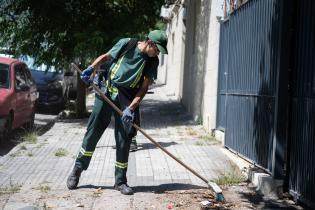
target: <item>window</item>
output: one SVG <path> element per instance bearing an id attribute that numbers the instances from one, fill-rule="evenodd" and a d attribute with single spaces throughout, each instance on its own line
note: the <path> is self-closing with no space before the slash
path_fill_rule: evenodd
<path id="1" fill-rule="evenodd" d="M 24 69 L 23 65 L 16 65 L 14 71 L 15 69 L 15 87 L 16 89 L 20 89 L 21 84 L 22 85 L 26 85 L 27 83 L 26 77 L 24 73 Z"/>
<path id="2" fill-rule="evenodd" d="M 35 83 L 35 81 L 34 81 L 28 68 L 27 67 L 26 65 L 25 68 L 24 68 L 27 80 L 27 83 L 31 86 L 33 86 Z"/>
<path id="3" fill-rule="evenodd" d="M 5 64 L 0 64 L 0 88 L 9 88 L 10 84 L 9 70 L 9 66 Z"/>

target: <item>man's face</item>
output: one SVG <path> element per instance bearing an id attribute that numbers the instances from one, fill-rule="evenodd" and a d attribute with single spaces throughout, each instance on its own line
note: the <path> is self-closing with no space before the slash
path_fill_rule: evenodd
<path id="1" fill-rule="evenodd" d="M 156 45 L 153 41 L 149 40 L 148 43 L 148 49 L 147 53 L 149 57 L 153 57 L 158 56 L 160 52 Z"/>

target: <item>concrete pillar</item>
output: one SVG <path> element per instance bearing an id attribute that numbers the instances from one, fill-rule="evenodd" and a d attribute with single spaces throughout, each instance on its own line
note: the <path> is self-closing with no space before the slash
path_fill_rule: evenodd
<path id="1" fill-rule="evenodd" d="M 217 18 L 218 13 L 217 11 L 220 6 L 220 0 L 213 0 L 211 4 L 211 10 L 210 19 L 209 34 L 207 42 L 208 42 L 208 47 L 205 71 L 204 82 L 203 107 L 202 106 L 203 125 L 209 133 L 212 129 L 216 128 L 216 121 L 217 99 L 218 75 L 219 48 L 220 29 L 220 25 Z"/>

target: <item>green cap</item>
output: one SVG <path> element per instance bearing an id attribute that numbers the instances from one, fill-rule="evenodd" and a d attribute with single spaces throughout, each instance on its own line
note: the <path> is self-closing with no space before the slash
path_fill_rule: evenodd
<path id="1" fill-rule="evenodd" d="M 168 54 L 167 47 L 167 37 L 165 31 L 159 30 L 153 30 L 148 34 L 148 38 L 154 42 L 157 46 L 157 47 L 162 54 Z"/>

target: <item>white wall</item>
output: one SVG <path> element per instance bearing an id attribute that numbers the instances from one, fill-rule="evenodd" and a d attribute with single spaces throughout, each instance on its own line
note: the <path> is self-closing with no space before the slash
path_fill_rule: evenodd
<path id="1" fill-rule="evenodd" d="M 221 0 L 213 0 L 211 5 L 212 11 L 210 17 L 210 22 L 208 44 L 208 51 L 207 55 L 205 76 L 203 102 L 203 111 L 202 109 L 203 123 L 204 127 L 209 131 L 210 131 L 216 127 L 216 120 L 217 98 L 218 74 L 219 49 L 220 25 L 217 19 L 218 12 L 218 8 L 220 8 Z"/>
<path id="2" fill-rule="evenodd" d="M 167 94 L 175 96 L 178 99 L 180 99 L 180 90 L 182 74 L 184 56 L 185 44 L 185 28 L 183 20 L 184 14 L 184 9 L 182 5 L 178 11 L 173 17 L 171 21 L 168 23 L 167 27 L 168 43 L 167 47 L 168 51 L 168 55 L 164 55 L 164 66 L 162 63 L 162 56 L 160 56 L 160 66 L 158 76 L 158 80 L 166 85 L 168 92 Z"/>
<path id="3" fill-rule="evenodd" d="M 182 97 L 182 102 L 194 120 L 198 121 L 200 123 L 202 120 L 202 108 L 204 91 L 205 73 L 207 56 L 208 46 L 209 29 L 211 8 L 211 0 L 196 0 L 190 2 L 187 14 L 187 22 L 186 45 L 185 58 L 184 69 Z"/>
<path id="4" fill-rule="evenodd" d="M 216 17 L 219 13 L 222 4 L 221 0 L 185 0 L 186 8 L 180 7 L 177 14 L 173 16 L 172 20 L 168 24 L 167 30 L 168 36 L 168 50 L 169 54 L 164 58 L 164 65 L 160 65 L 158 76 L 158 80 L 166 85 L 169 95 L 175 95 L 183 104 L 192 117 L 196 120 L 202 120 L 204 127 L 209 131 L 215 128 L 216 122 L 217 89 L 218 71 L 219 35 L 220 27 Z"/>

